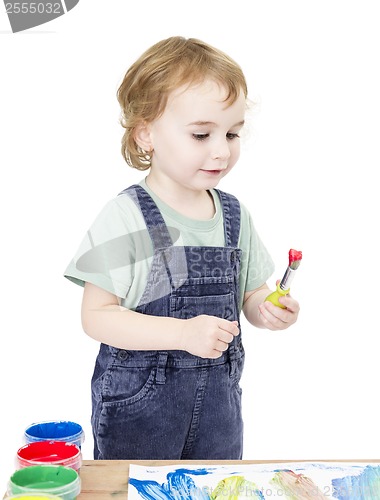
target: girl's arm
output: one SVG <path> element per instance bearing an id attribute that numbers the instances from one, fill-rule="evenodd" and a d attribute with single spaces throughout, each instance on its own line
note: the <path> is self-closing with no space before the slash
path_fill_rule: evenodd
<path id="1" fill-rule="evenodd" d="M 243 312 L 248 321 L 253 325 L 260 328 L 266 328 L 270 330 L 282 330 L 287 328 L 297 321 L 298 315 L 300 308 L 298 302 L 288 294 L 278 299 L 286 309 L 279 308 L 270 302 L 265 300 L 271 291 L 266 284 L 265 284 L 255 290 L 246 292 L 244 297 Z"/>
<path id="2" fill-rule="evenodd" d="M 84 330 L 89 336 L 98 341 L 121 349 L 134 350 L 184 350 L 201 357 L 217 358 L 227 349 L 234 336 L 239 333 L 237 323 L 211 316 L 203 315 L 187 320 L 178 319 L 170 317 L 152 316 L 129 310 L 119 305 L 119 301 L 116 296 L 92 284 L 87 282 L 84 288 L 82 304 L 82 325 Z"/>

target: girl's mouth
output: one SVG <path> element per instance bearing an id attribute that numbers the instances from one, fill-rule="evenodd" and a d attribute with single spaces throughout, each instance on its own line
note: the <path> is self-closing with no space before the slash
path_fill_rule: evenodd
<path id="1" fill-rule="evenodd" d="M 209 175 L 215 175 L 215 176 L 223 172 L 223 170 L 222 169 L 216 170 L 211 170 L 201 169 L 201 171 Z"/>

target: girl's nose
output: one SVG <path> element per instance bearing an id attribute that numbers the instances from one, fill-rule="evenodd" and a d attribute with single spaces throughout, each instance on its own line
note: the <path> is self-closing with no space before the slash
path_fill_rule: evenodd
<path id="1" fill-rule="evenodd" d="M 212 155 L 213 160 L 214 159 L 219 159 L 224 160 L 229 158 L 231 153 L 230 152 L 230 148 L 228 143 L 227 140 L 223 140 L 225 141 L 219 141 L 216 145 L 215 143 L 214 151 Z"/>

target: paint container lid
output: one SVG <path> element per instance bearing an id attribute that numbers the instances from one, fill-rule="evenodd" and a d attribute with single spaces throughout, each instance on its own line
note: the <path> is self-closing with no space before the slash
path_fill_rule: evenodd
<path id="1" fill-rule="evenodd" d="M 10 478 L 8 484 L 8 495 L 20 494 L 29 495 L 42 492 L 47 494 L 54 495 L 61 497 L 65 500 L 74 500 L 79 495 L 81 488 L 81 483 L 78 473 L 73 469 L 58 465 L 37 465 L 23 468 L 15 472 Z"/>
<path id="2" fill-rule="evenodd" d="M 70 421 L 45 421 L 31 424 L 25 431 L 24 436 L 26 443 L 45 440 L 50 440 L 70 442 L 75 444 L 80 448 L 85 439 L 84 432 L 80 424 Z"/>
<path id="3" fill-rule="evenodd" d="M 28 495 L 23 494 L 17 495 L 8 496 L 4 497 L 4 500 L 11 500 L 15 499 L 22 500 L 60 500 L 63 498 L 57 496 L 49 495 L 42 493 L 37 493 L 35 494 Z"/>
<path id="4" fill-rule="evenodd" d="M 78 472 L 82 464 L 82 457 L 80 448 L 76 444 L 60 441 L 38 441 L 36 442 L 29 443 L 18 449 L 16 456 L 16 462 L 17 468 L 21 468 L 34 465 L 42 465 L 44 464 L 61 465 L 72 468 Z"/>

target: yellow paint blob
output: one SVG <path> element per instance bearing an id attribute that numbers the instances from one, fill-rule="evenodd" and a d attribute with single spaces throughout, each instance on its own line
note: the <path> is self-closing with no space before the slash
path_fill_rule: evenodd
<path id="1" fill-rule="evenodd" d="M 210 500 L 237 500 L 246 498 L 255 499 L 255 498 L 259 499 L 263 498 L 256 484 L 250 481 L 248 481 L 242 476 L 233 476 L 228 478 L 221 480 L 213 491 L 210 497 Z"/>

